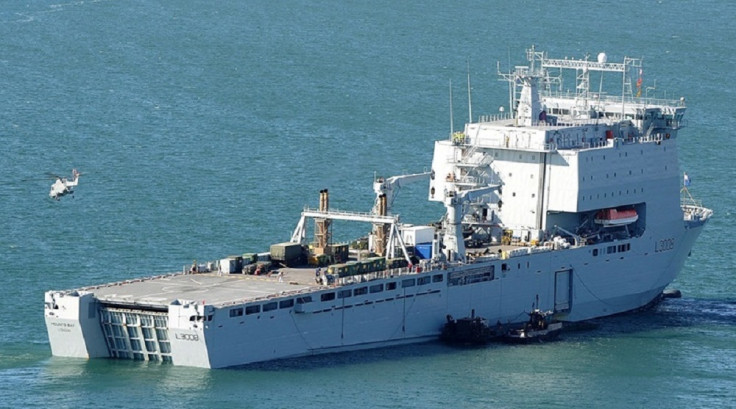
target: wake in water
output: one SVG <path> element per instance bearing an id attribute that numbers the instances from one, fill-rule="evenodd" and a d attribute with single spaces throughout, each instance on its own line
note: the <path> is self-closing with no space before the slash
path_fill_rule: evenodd
<path id="1" fill-rule="evenodd" d="M 41 8 L 37 10 L 26 10 L 22 12 L 17 11 L 13 12 L 9 10 L 1 14 L 9 14 L 13 17 L 4 18 L 2 19 L 3 23 L 27 23 L 37 21 L 40 16 L 50 13 L 64 11 L 72 7 L 81 7 L 90 4 L 111 1 L 109 0 L 82 0 L 80 1 L 75 1 L 66 3 L 52 4 L 45 6 L 37 5 Z"/>
<path id="2" fill-rule="evenodd" d="M 698 299 L 686 298 L 678 299 L 665 299 L 651 308 L 643 311 L 623 314 L 611 317 L 601 318 L 576 325 L 571 328 L 582 338 L 608 336 L 614 337 L 623 334 L 641 333 L 679 327 L 736 327 L 736 300 Z"/>
<path id="3" fill-rule="evenodd" d="M 677 299 L 664 301 L 658 306 L 655 312 L 659 314 L 663 314 L 667 321 L 684 326 L 715 325 L 736 326 L 736 300 L 720 300 L 714 299 L 710 300 L 698 299 Z"/>

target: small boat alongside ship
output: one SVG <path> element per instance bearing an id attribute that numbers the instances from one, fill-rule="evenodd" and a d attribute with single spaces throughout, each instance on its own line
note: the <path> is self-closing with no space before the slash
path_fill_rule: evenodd
<path id="1" fill-rule="evenodd" d="M 220 368 L 285 358 L 423 342 L 467 332 L 474 343 L 498 336 L 497 322 L 518 330 L 502 333 L 508 341 L 538 340 L 556 335 L 560 325 L 637 310 L 657 299 L 678 274 L 712 211 L 682 192 L 677 144 L 686 108 L 685 101 L 641 97 L 641 60 L 625 57 L 621 63 L 610 63 L 602 52 L 597 59 L 554 59 L 532 48 L 526 54 L 529 64 L 499 75 L 509 83 L 508 109 L 496 114 L 484 115 L 435 143 L 430 171 L 374 179 L 375 203 L 368 214 L 331 208 L 327 189 L 320 191 L 318 208 L 305 208 L 289 240 L 258 252 L 249 252 L 183 268 L 181 272 L 63 290 L 48 290 L 44 296 L 44 314 L 52 355 L 65 357 L 133 359 L 207 368 Z M 427 182 L 427 200 L 443 204 L 445 214 L 427 215 L 428 225 L 408 225 L 390 210 L 399 187 L 408 182 Z M 333 242 L 332 231 L 335 220 L 368 224 L 366 237 L 350 243 Z M 618 89 L 609 89 L 603 79 L 612 76 Z M 527 322 L 528 300 L 537 300 Z"/>
<path id="2" fill-rule="evenodd" d="M 503 335 L 502 339 L 506 342 L 511 343 L 524 343 L 549 341 L 557 338 L 562 330 L 564 323 L 552 320 L 552 312 L 544 312 L 536 309 L 529 313 L 529 321 L 525 323 L 522 327 L 511 329 Z"/>
<path id="3" fill-rule="evenodd" d="M 527 313 L 530 319 L 522 324 L 503 324 L 499 321 L 492 325 L 487 319 L 475 315 L 474 309 L 468 317 L 456 319 L 449 315 L 440 335 L 440 341 L 450 345 L 472 345 L 479 346 L 488 344 L 492 342 L 502 342 L 516 344 L 524 344 L 532 342 L 543 342 L 557 339 L 563 328 L 563 323 L 555 320 L 553 311 L 542 311 L 536 308 L 532 308 L 531 312 Z"/>
<path id="4" fill-rule="evenodd" d="M 493 328 L 485 318 L 475 316 L 474 310 L 470 316 L 458 319 L 454 319 L 451 315 L 447 315 L 447 321 L 442 329 L 440 336 L 440 340 L 448 344 L 455 345 L 484 345 L 501 338 L 504 334 L 505 329 L 499 324 Z"/>

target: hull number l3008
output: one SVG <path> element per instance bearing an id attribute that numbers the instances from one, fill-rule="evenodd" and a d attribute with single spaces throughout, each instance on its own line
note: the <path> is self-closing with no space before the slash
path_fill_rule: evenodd
<path id="1" fill-rule="evenodd" d="M 662 252 L 666 251 L 673 250 L 675 246 L 675 239 L 673 238 L 668 238 L 664 239 L 661 239 L 655 242 L 655 252 Z"/>
<path id="2" fill-rule="evenodd" d="M 182 334 L 178 333 L 174 336 L 179 340 L 190 341 L 198 341 L 200 337 L 196 334 Z"/>

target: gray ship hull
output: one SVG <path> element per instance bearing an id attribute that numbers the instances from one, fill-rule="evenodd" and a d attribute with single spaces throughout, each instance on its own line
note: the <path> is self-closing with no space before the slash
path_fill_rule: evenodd
<path id="1" fill-rule="evenodd" d="M 196 304 L 171 305 L 159 312 L 145 306 L 113 307 L 95 297 L 94 291 L 82 291 L 56 299 L 57 309 L 46 309 L 46 319 L 53 354 L 59 356 L 137 358 L 170 361 L 177 365 L 218 368 L 242 365 L 269 360 L 421 342 L 437 338 L 448 314 L 456 317 L 469 315 L 472 310 L 492 322 L 521 323 L 527 319 L 526 312 L 537 299 L 541 309 L 556 311 L 559 319 L 571 322 L 611 315 L 638 309 L 657 299 L 681 268 L 696 238 L 702 229 L 702 225 L 680 230 L 676 247 L 664 252 L 655 252 L 649 236 L 631 241 L 631 251 L 609 255 L 592 256 L 594 245 L 576 249 L 555 250 L 451 268 L 404 274 L 341 287 L 342 291 L 368 287 L 367 294 L 321 301 L 321 295 L 336 292 L 331 288 L 314 290 L 312 302 L 235 318 L 229 316 L 230 307 L 214 307 L 211 321 L 196 319 L 209 306 Z M 140 316 L 152 314 L 167 322 L 152 332 L 146 348 L 145 324 Z M 102 324 L 101 314 L 119 314 L 118 325 Z M 383 286 L 382 292 L 370 292 L 370 286 Z M 396 289 L 386 290 L 386 283 L 396 283 Z M 295 297 L 272 297 L 276 302 Z M 125 290 L 125 283 L 118 285 L 120 292 Z M 143 356 L 148 347 L 154 353 Z"/>

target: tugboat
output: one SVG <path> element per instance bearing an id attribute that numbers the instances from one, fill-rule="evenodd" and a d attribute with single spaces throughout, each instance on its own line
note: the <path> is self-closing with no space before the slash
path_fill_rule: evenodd
<path id="1" fill-rule="evenodd" d="M 443 328 L 440 336 L 440 340 L 446 343 L 456 345 L 484 345 L 499 338 L 504 332 L 492 328 L 485 318 L 475 316 L 475 310 L 471 310 L 471 316 L 458 319 L 454 319 L 450 314 L 446 316 L 447 321 Z"/>
<path id="2" fill-rule="evenodd" d="M 512 343 L 528 343 L 534 341 L 542 342 L 554 339 L 558 336 L 562 329 L 563 323 L 551 320 L 552 311 L 544 312 L 538 309 L 534 309 L 529 314 L 529 320 L 523 327 L 509 330 L 502 338 L 505 342 Z"/>

